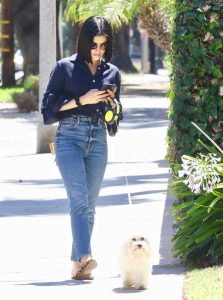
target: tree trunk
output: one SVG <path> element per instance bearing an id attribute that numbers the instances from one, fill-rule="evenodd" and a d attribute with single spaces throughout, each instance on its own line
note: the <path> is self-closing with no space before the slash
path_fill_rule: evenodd
<path id="1" fill-rule="evenodd" d="M 15 85 L 15 74 L 14 53 L 14 27 L 12 9 L 12 1 L 10 0 L 3 0 L 2 3 L 2 50 L 1 48 L 2 56 L 2 85 L 3 87 L 7 87 Z"/>
<path id="2" fill-rule="evenodd" d="M 114 35 L 114 45 L 112 63 L 116 65 L 121 70 L 128 73 L 137 73 L 136 69 L 133 65 L 129 55 L 129 27 L 126 25 L 122 25 L 122 26 Z"/>
<path id="3" fill-rule="evenodd" d="M 78 35 L 80 30 L 80 26 L 77 24 L 72 24 L 71 22 L 67 22 L 68 32 L 67 30 L 68 42 L 68 51 L 69 55 L 71 55 L 77 51 L 77 45 Z"/>
<path id="4" fill-rule="evenodd" d="M 149 40 L 149 57 L 150 65 L 150 69 L 149 73 L 152 74 L 157 74 L 156 57 L 156 46 L 154 42 L 150 37 Z"/>
<path id="5" fill-rule="evenodd" d="M 39 70 L 39 60 L 38 62 L 39 54 L 39 0 L 14 0 L 14 10 L 15 30 L 17 38 L 23 54 L 24 62 L 24 69 L 25 75 L 30 74 L 38 74 Z"/>

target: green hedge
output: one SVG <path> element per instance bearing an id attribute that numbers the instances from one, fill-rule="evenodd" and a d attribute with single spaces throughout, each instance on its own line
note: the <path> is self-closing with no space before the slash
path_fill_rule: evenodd
<path id="1" fill-rule="evenodd" d="M 167 136 L 168 148 L 167 156 L 174 178 L 179 168 L 183 154 L 196 157 L 198 153 L 205 153 L 209 151 L 198 142 L 202 133 L 194 127 L 191 122 L 195 123 L 215 141 L 223 149 L 223 31 L 223 0 L 175 0 L 175 15 L 172 20 L 171 35 L 171 51 L 170 55 L 171 65 L 171 88 L 169 92 L 170 106 L 169 117 L 170 123 Z M 216 195 L 203 194 L 195 195 L 180 183 L 172 187 L 177 198 L 172 209 L 175 219 L 176 234 L 173 239 L 174 243 L 173 250 L 174 256 L 182 258 L 185 262 L 200 266 L 213 264 L 223 261 L 222 251 L 219 251 L 222 242 L 217 232 L 213 230 L 216 220 L 221 220 L 218 210 L 211 210 L 214 204 L 219 205 L 222 212 L 222 196 L 217 204 L 215 200 Z M 206 137 L 202 136 L 203 143 L 207 143 Z M 222 187 L 219 192 L 222 193 Z"/>
<path id="2" fill-rule="evenodd" d="M 185 154 L 193 156 L 198 152 L 202 152 L 197 142 L 200 134 L 191 124 L 192 121 L 205 131 L 219 146 L 223 147 L 223 99 L 222 95 L 223 81 L 223 5 L 222 0 L 215 0 L 211 1 L 203 0 L 176 0 L 176 15 L 172 23 L 172 41 L 170 58 L 172 66 L 171 77 L 171 89 L 169 93 L 169 97 L 171 102 L 169 116 L 170 123 L 167 140 L 168 144 L 168 153 L 167 157 L 174 173 L 174 164 L 181 162 L 181 156 Z"/>

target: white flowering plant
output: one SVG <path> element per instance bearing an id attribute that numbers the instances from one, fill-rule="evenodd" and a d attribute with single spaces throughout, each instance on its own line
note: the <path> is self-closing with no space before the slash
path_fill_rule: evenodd
<path id="1" fill-rule="evenodd" d="M 174 243 L 173 250 L 173 256 L 181 258 L 186 262 L 189 262 L 199 266 L 207 266 L 223 262 L 223 150 L 208 136 L 196 124 L 192 123 L 215 147 L 204 144 L 200 139 L 199 142 L 207 149 L 208 154 L 199 154 L 195 157 L 184 155 L 182 157 L 182 163 L 179 167 L 178 176 L 170 182 L 170 191 L 176 196 L 177 200 L 171 210 L 175 217 L 174 227 L 176 228 L 176 233 L 173 238 Z"/>
<path id="2" fill-rule="evenodd" d="M 206 155 L 200 153 L 196 158 L 185 155 L 182 156 L 182 169 L 178 173 L 180 178 L 184 178 L 183 183 L 188 186 L 188 187 L 193 193 L 198 194 L 202 191 L 209 193 L 213 191 L 214 186 L 221 181 L 219 173 L 223 167 L 217 164 L 222 160 L 214 154 L 210 153 Z"/>

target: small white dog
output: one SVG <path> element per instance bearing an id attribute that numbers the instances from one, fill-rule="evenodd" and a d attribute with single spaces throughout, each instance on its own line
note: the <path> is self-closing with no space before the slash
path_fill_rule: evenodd
<path id="1" fill-rule="evenodd" d="M 125 288 L 130 288 L 132 287 L 139 290 L 142 289 L 147 289 L 149 285 L 150 265 L 150 261 L 151 253 L 150 246 L 148 241 L 145 237 L 141 236 L 134 236 L 127 240 L 127 241 L 123 246 L 121 254 L 120 272 L 122 281 Z"/>

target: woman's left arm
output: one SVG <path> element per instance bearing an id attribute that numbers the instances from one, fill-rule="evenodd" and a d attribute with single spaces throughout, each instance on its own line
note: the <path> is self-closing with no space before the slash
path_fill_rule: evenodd
<path id="1" fill-rule="evenodd" d="M 120 96 L 121 78 L 120 71 L 117 71 L 115 77 L 115 83 L 117 87 L 115 91 L 113 92 L 109 90 L 107 90 L 110 95 L 107 99 L 109 103 L 112 107 L 113 109 L 117 106 L 115 105 L 119 105 L 119 118 L 117 119 L 122 120 L 123 118 L 122 109 L 122 105 L 120 100 Z"/>

